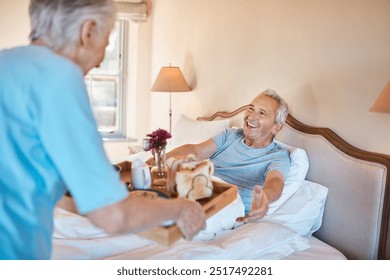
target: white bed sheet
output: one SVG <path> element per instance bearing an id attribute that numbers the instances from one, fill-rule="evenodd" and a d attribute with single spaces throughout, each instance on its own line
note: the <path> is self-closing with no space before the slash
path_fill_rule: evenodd
<path id="1" fill-rule="evenodd" d="M 347 259 L 339 251 L 314 237 L 310 236 L 306 237 L 298 235 L 276 223 L 259 223 L 246 225 L 233 230 L 226 230 L 219 234 L 216 234 L 215 238 L 207 241 L 200 239 L 192 241 L 180 240 L 170 246 L 161 245 L 133 234 L 118 235 L 89 238 L 85 235 L 81 238 L 53 238 L 53 259 L 102 259 L 121 260 L 130 259 L 143 260 L 202 259 L 214 259 L 218 260 L 227 259 L 258 259 L 275 260 L 279 259 L 290 260 L 343 260 Z"/>
<path id="2" fill-rule="evenodd" d="M 90 238 L 84 235 L 80 238 L 56 238 L 53 239 L 53 252 L 52 259 L 118 259 L 122 260 L 126 259 L 149 260 L 170 260 L 174 259 L 183 260 L 187 260 L 202 259 L 200 260 L 213 259 L 219 260 L 226 259 L 281 259 L 297 251 L 308 249 L 310 246 L 308 239 L 279 224 L 265 222 L 259 223 L 247 224 L 232 230 L 224 230 L 217 233 L 211 238 L 207 235 L 200 235 L 192 241 L 181 239 L 170 246 L 162 245 L 138 236 L 134 234 L 130 234 L 113 236 L 102 236 Z"/>
<path id="3" fill-rule="evenodd" d="M 289 260 L 347 260 L 347 258 L 339 251 L 333 247 L 329 246 L 329 245 L 313 236 L 308 236 L 307 238 L 310 244 L 310 248 L 305 250 L 297 251 L 287 256 L 282 259 Z"/>
<path id="4" fill-rule="evenodd" d="M 235 217 L 242 214 L 243 209 L 242 200 L 238 197 L 235 201 L 207 220 L 207 228 L 198 234 L 193 241 L 180 240 L 170 246 L 161 245 L 134 234 L 109 235 L 92 224 L 87 218 L 60 208 L 56 208 L 55 215 L 55 229 L 53 237 L 53 250 L 52 259 L 155 259 L 219 259 L 342 259 L 346 258 L 336 250 L 315 238 L 301 235 L 282 224 L 273 222 L 264 222 L 239 225 L 235 224 Z"/>

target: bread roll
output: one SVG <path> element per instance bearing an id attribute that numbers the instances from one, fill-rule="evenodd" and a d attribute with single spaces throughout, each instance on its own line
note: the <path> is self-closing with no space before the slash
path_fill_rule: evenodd
<path id="1" fill-rule="evenodd" d="M 187 198 L 193 200 L 197 200 L 211 196 L 213 192 L 213 187 L 211 177 L 213 173 L 213 163 L 208 160 L 198 162 L 182 163 L 180 164 L 175 176 L 176 186 L 177 192 L 179 197 Z"/>

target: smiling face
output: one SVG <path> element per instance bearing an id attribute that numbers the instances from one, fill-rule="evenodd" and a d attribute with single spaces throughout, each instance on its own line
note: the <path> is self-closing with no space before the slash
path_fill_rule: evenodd
<path id="1" fill-rule="evenodd" d="M 271 97 L 263 94 L 261 94 L 254 99 L 251 103 L 249 109 L 245 112 L 244 117 L 244 143 L 249 146 L 256 148 L 264 147 L 268 145 L 272 142 L 274 136 L 282 127 L 281 123 L 277 124 L 275 123 L 276 112 L 279 107 L 279 103 Z"/>

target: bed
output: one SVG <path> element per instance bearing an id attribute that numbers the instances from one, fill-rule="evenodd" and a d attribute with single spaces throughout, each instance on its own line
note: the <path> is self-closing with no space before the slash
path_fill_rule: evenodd
<path id="1" fill-rule="evenodd" d="M 269 213 L 261 222 L 242 225 L 235 222 L 235 217 L 243 214 L 243 207 L 239 197 L 216 214 L 207 220 L 207 228 L 198 234 L 193 241 L 180 240 L 169 246 L 160 244 L 135 234 L 109 235 L 94 226 L 85 218 L 71 211 L 66 207 L 67 201 L 61 200 L 55 211 L 55 229 L 53 239 L 53 259 L 227 259 L 286 259 L 304 260 L 319 259 L 330 260 L 361 259 L 390 259 L 389 203 L 389 194 L 390 156 L 361 150 L 350 145 L 328 128 L 319 128 L 305 125 L 289 114 L 285 126 L 277 136 L 277 140 L 290 151 L 291 167 L 281 199 L 271 205 Z M 196 143 L 204 140 L 229 127 L 241 127 L 242 115 L 249 105 L 245 105 L 232 112 L 218 112 L 209 117 L 192 119 L 182 114 L 173 128 L 170 148 L 186 143 Z M 150 153 L 141 152 L 116 159 L 113 163 L 138 158 L 145 160 L 150 157 Z"/>

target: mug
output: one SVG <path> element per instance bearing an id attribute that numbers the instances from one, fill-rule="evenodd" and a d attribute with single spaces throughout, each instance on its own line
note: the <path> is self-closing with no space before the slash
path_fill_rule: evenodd
<path id="1" fill-rule="evenodd" d="M 131 177 L 132 187 L 135 189 L 150 189 L 151 185 L 151 175 L 149 167 L 147 165 L 143 165 L 141 166 L 132 166 L 131 173 Z"/>

